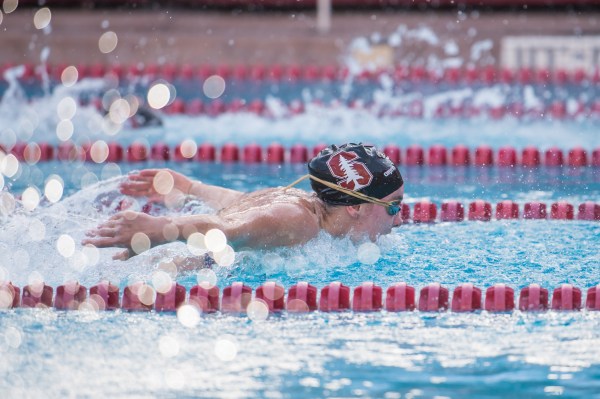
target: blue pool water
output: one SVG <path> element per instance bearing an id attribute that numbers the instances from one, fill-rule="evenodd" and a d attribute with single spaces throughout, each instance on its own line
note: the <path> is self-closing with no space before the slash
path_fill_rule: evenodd
<path id="1" fill-rule="evenodd" d="M 187 318 L 174 314 L 39 310 L 21 309 L 0 312 L 0 397 L 123 398 L 258 397 L 271 398 L 356 397 L 383 398 L 600 397 L 600 311 L 490 314 L 485 311 L 473 314 L 376 313 L 308 314 L 240 317 L 220 314 Z M 75 142 L 99 139 L 123 143 L 165 141 L 172 146 L 186 139 L 217 144 L 256 142 L 264 146 L 275 140 L 281 144 L 360 141 L 378 144 L 419 144 L 517 146 L 535 145 L 542 150 L 555 145 L 566 150 L 580 144 L 589 150 L 599 147 L 598 119 L 581 117 L 562 121 L 547 118 L 463 119 L 437 119 L 431 115 L 437 105 L 465 100 L 488 106 L 520 101 L 533 105 L 554 100 L 577 102 L 595 98 L 597 87 L 443 87 L 392 87 L 384 81 L 372 86 L 354 82 L 351 86 L 313 85 L 254 88 L 229 84 L 222 99 L 264 98 L 275 117 L 261 118 L 247 114 L 217 116 L 163 116 L 163 127 L 106 131 L 96 110 L 79 106 L 72 117 Z M 376 243 L 380 254 L 373 263 L 360 256 L 361 245 L 322 235 L 302 247 L 267 251 L 238 251 L 234 265 L 213 268 L 219 288 L 239 280 L 255 288 L 266 281 L 275 281 L 286 287 L 303 280 L 320 288 L 335 280 L 354 287 L 368 280 L 384 287 L 403 280 L 417 289 L 436 281 L 451 289 L 465 281 L 482 288 L 503 282 L 516 290 L 535 282 L 551 290 L 565 282 L 586 289 L 600 282 L 600 223 L 580 221 L 488 221 L 402 226 Z M 142 167 L 170 167 L 203 181 L 245 191 L 288 184 L 306 172 L 302 166 L 236 165 L 185 163 L 107 164 L 48 162 L 21 166 L 14 178 L 4 178 L 5 190 L 16 196 L 32 185 L 41 191 L 50 175 L 60 175 L 64 182 L 64 198 L 56 204 L 42 203 L 30 212 L 17 203 L 16 210 L 0 215 L 0 279 L 11 279 L 18 287 L 40 278 L 55 287 L 72 278 L 89 287 L 105 277 L 122 287 L 139 280 L 151 282 L 158 272 L 166 270 L 188 289 L 208 274 L 198 269 L 183 242 L 152 249 L 125 262 L 111 261 L 114 248 L 85 253 L 77 243 L 68 258 L 57 251 L 57 241 L 65 234 L 79 244 L 86 231 L 111 215 L 120 197 L 116 190 L 121 175 Z M 550 203 L 563 199 L 575 204 L 600 200 L 600 170 L 596 168 L 403 168 L 407 202 L 457 200 L 466 204 L 478 198 L 494 203 L 508 198 L 522 204 L 535 200 Z M 0 103 L 0 142 L 8 146 L 18 141 L 57 142 L 57 108 L 66 97 L 85 98 L 85 92 L 107 90 L 103 82 L 83 81 L 71 89 L 59 87 L 44 96 L 39 88 L 26 88 L 31 101 L 5 95 Z M 357 97 L 384 106 L 414 99 L 415 91 L 425 101 L 425 118 L 380 117 L 377 112 L 350 109 L 344 106 L 320 107 L 311 102 L 341 98 L 341 105 Z M 292 117 L 278 114 L 279 102 L 300 97 L 307 103 L 307 113 Z M 179 209 L 156 212 L 204 212 L 205 205 L 191 202 Z M 191 98 L 200 88 L 178 84 L 178 97 Z M 175 271 L 169 264 L 175 258 L 188 267 Z M 146 86 L 134 86 L 132 90 L 142 95 Z"/>
<path id="2" fill-rule="evenodd" d="M 264 319 L 215 314 L 198 318 L 192 327 L 175 314 L 131 314 L 119 312 L 68 312 L 19 309 L 0 313 L 0 397 L 125 397 L 129 398 L 212 397 L 364 397 L 381 398 L 440 397 L 463 398 L 508 397 L 600 397 L 600 315 L 597 311 L 491 314 L 358 313 L 293 315 L 285 313 Z M 430 282 L 439 282 L 451 289 L 466 281 L 482 288 L 501 282 L 518 289 L 534 282 L 550 289 L 567 282 L 585 289 L 600 282 L 600 226 L 597 222 L 521 220 L 402 226 L 377 242 L 382 256 L 373 264 L 362 264 L 357 257 L 357 246 L 348 241 L 322 236 L 302 247 L 284 250 L 238 252 L 234 266 L 215 269 L 219 287 L 241 280 L 255 288 L 266 281 L 275 281 L 287 287 L 298 281 L 308 281 L 319 288 L 335 280 L 352 287 L 371 280 L 384 287 L 403 280 L 419 289 Z M 115 191 L 118 178 L 81 188 L 80 177 L 90 172 L 102 177 L 104 165 L 50 163 L 24 168 L 11 190 L 18 192 L 26 186 L 21 181 L 43 181 L 50 173 L 65 176 L 65 199 L 57 205 L 43 205 L 31 213 L 20 213 L 4 219 L 1 245 L 3 253 L 2 270 L 19 286 L 25 285 L 33 272 L 40 273 L 48 284 L 55 286 L 72 277 L 89 286 L 106 277 L 122 286 L 139 279 L 150 281 L 162 262 L 185 253 L 185 245 L 174 244 L 156 248 L 125 262 L 109 261 L 114 249 L 101 250 L 98 263 L 83 265 L 58 255 L 55 245 L 59 234 L 71 234 L 77 243 L 83 236 L 83 231 L 110 215 L 110 205 L 99 212 L 93 208 L 100 197 L 119 198 Z M 408 203 L 425 198 L 439 203 L 444 199 L 497 201 L 510 198 L 518 202 L 568 200 L 575 204 L 600 197 L 598 169 L 539 169 L 535 170 L 490 168 L 404 168 Z M 140 167 L 169 166 L 209 183 L 245 190 L 288 184 L 304 171 L 302 166 L 171 164 L 119 164 L 121 174 Z M 188 288 L 197 283 L 197 269 L 177 273 L 176 280 Z M 32 232 L 40 221 L 45 227 L 44 238 Z"/>

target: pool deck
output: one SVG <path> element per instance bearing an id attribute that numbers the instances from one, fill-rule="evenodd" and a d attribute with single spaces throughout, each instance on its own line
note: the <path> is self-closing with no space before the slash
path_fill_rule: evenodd
<path id="1" fill-rule="evenodd" d="M 378 11 L 334 13 L 331 30 L 327 33 L 317 33 L 315 14 L 310 12 L 263 13 L 202 11 L 188 10 L 73 10 L 56 8 L 52 10 L 51 30 L 37 30 L 33 24 L 34 9 L 20 9 L 10 14 L 4 14 L 0 26 L 1 45 L 0 64 L 38 63 L 43 47 L 51 48 L 49 62 L 55 64 L 110 63 L 133 64 L 138 63 L 213 64 L 217 65 L 262 64 L 338 65 L 347 56 L 352 39 L 362 36 L 371 37 L 375 32 L 385 38 L 403 25 L 411 29 L 427 25 L 440 39 L 454 39 L 458 46 L 457 57 L 468 60 L 474 42 L 490 39 L 494 45 L 490 52 L 497 61 L 500 55 L 500 40 L 507 35 L 560 35 L 565 36 L 600 35 L 600 12 L 548 12 L 540 11 L 521 13 L 472 11 L 460 14 L 455 11 L 400 11 L 389 13 Z M 425 58 L 436 52 L 443 56 L 446 48 L 410 43 L 392 53 L 393 61 Z M 116 31 L 119 41 L 116 50 L 109 54 L 102 54 L 98 49 L 98 37 L 107 30 Z"/>

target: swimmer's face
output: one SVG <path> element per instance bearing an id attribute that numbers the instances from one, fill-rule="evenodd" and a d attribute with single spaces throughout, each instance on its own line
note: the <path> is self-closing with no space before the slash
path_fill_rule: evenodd
<path id="1" fill-rule="evenodd" d="M 353 230 L 356 235 L 361 236 L 367 236 L 370 240 L 375 241 L 379 235 L 389 234 L 393 227 L 398 227 L 401 223 L 401 211 L 394 215 L 390 215 L 386 207 L 380 205 L 367 203 L 368 204 L 361 204 L 361 208 L 355 228 Z M 404 193 L 404 186 L 401 187 L 381 200 L 388 202 L 402 200 Z"/>

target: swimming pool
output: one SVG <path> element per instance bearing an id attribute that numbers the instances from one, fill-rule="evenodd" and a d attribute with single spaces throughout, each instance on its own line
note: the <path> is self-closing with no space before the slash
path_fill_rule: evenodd
<path id="1" fill-rule="evenodd" d="M 453 397 L 597 397 L 600 387 L 600 313 L 595 311 L 490 313 L 356 312 L 265 315 L 255 311 L 248 316 L 110 312 L 15 309 L 0 314 L 0 394 L 4 397 L 200 397 Z M 64 183 L 63 199 L 56 204 L 43 202 L 31 212 L 20 208 L 3 218 L 1 275 L 21 287 L 39 279 L 54 287 L 74 278 L 89 287 L 107 278 L 122 289 L 136 281 L 154 282 L 166 273 L 188 290 L 199 281 L 216 277 L 221 289 L 239 280 L 255 289 L 268 280 L 287 288 L 302 280 L 321 288 L 336 280 L 352 288 L 370 280 L 384 288 L 402 280 L 418 289 L 437 281 L 451 290 L 465 282 L 484 289 L 500 282 L 519 290 L 535 282 L 551 291 L 565 282 L 586 290 L 600 282 L 600 224 L 590 220 L 496 220 L 404 225 L 366 249 L 347 240 L 321 236 L 303 247 L 283 250 L 237 252 L 234 265 L 207 270 L 173 270 L 169 260 L 188 254 L 183 242 L 155 248 L 125 262 L 110 261 L 113 249 L 86 252 L 77 245 L 67 252 L 56 244 L 66 234 L 77 244 L 87 230 L 111 214 L 121 198 L 115 190 L 121 174 L 144 167 L 170 167 L 205 181 L 245 191 L 288 184 L 305 172 L 303 164 L 267 164 L 176 162 L 107 163 L 50 161 L 21 165 L 15 179 L 5 179 L 11 193 L 20 194 L 31 184 L 42 190 L 50 175 L 60 175 Z M 275 139 L 282 144 L 357 141 L 403 146 L 441 144 L 450 148 L 460 142 L 473 148 L 483 143 L 493 147 L 534 145 L 543 150 L 556 145 L 566 150 L 581 145 L 591 152 L 599 143 L 595 119 L 541 120 L 382 117 L 360 109 L 311 107 L 304 114 L 285 118 L 266 118 L 246 113 L 211 116 L 165 115 L 162 127 L 122 130 L 117 137 L 124 146 L 142 140 L 151 145 L 161 139 L 173 147 L 184 139 L 217 144 L 255 142 L 265 147 Z M 523 212 L 525 202 L 599 202 L 600 169 L 593 167 L 457 167 L 401 166 L 406 182 L 406 202 L 411 205 L 426 199 L 439 205 L 451 199 L 466 204 L 479 198 L 494 205 L 501 200 L 514 200 Z M 61 99 L 47 96 L 31 106 L 41 120 Z M 173 210 L 159 209 L 155 212 L 206 212 L 204 204 L 188 202 Z M 34 139 L 56 143 L 55 131 L 39 128 Z M 28 138 L 15 129 L 1 137 Z"/>

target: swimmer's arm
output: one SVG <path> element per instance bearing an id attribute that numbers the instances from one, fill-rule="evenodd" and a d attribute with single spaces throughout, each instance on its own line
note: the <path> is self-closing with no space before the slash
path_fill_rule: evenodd
<path id="1" fill-rule="evenodd" d="M 320 229 L 316 220 L 312 216 L 301 210 L 287 209 L 283 212 L 278 212 L 277 208 L 269 212 L 259 209 L 246 211 L 243 215 L 244 219 L 222 217 L 217 215 L 195 215 L 175 217 L 170 220 L 178 227 L 180 234 L 180 239 L 184 240 L 190 231 L 198 231 L 204 234 L 209 230 L 215 228 L 224 232 L 229 243 L 235 248 L 248 248 L 263 249 L 282 246 L 290 246 L 302 244 L 317 236 Z"/>

